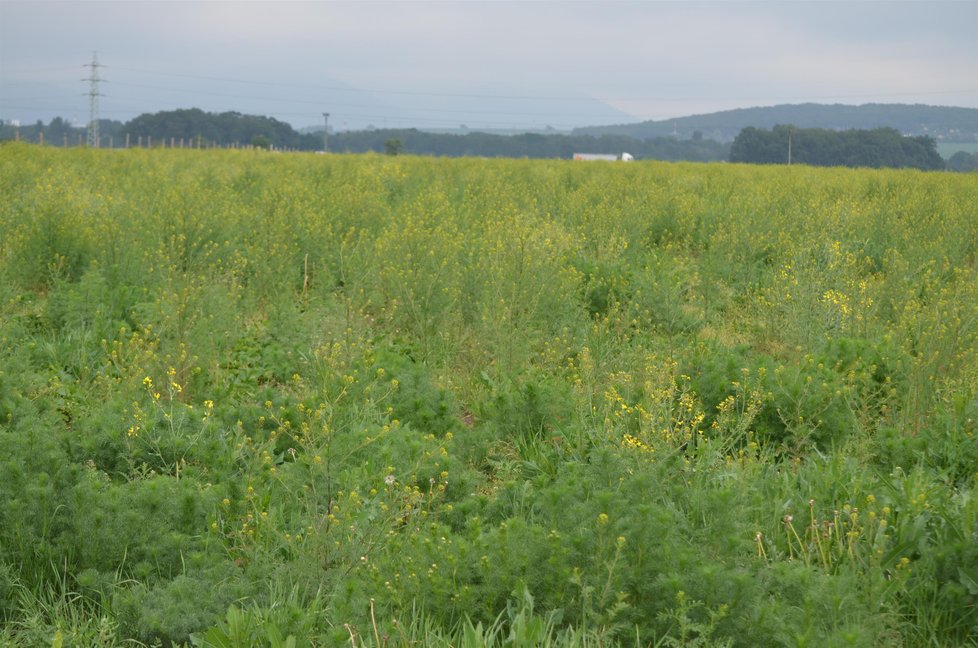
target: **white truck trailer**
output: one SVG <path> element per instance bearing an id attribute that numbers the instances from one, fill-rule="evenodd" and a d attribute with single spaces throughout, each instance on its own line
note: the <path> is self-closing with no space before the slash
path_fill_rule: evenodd
<path id="1" fill-rule="evenodd" d="M 582 153 L 574 153 L 573 158 L 576 161 L 633 161 L 634 157 L 625 151 L 619 154 L 604 154 Z"/>

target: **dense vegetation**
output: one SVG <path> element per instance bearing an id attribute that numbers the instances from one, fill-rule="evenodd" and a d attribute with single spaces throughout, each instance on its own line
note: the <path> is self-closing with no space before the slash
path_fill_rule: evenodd
<path id="1" fill-rule="evenodd" d="M 707 140 L 678 140 L 670 138 L 659 138 L 651 140 L 636 140 L 628 137 L 607 135 L 598 137 L 531 133 L 516 135 L 502 135 L 473 132 L 462 135 L 429 133 L 411 129 L 388 129 L 382 130 L 345 132 L 330 137 L 330 150 L 349 152 L 383 152 L 386 141 L 395 140 L 403 143 L 405 153 L 455 157 L 464 156 L 548 158 L 571 159 L 574 153 L 605 153 L 618 154 L 628 152 L 637 158 L 676 161 L 680 160 L 705 162 L 725 160 L 729 153 L 729 145 Z"/>
<path id="2" fill-rule="evenodd" d="M 957 151 L 947 160 L 947 169 L 961 172 L 978 171 L 978 153 L 971 153 L 964 151 Z"/>
<path id="3" fill-rule="evenodd" d="M 978 268 L 978 182 L 961 174 L 761 166 L 287 155 L 254 151 L 68 150 L 7 144 L 0 156 L 0 644 L 106 646 L 123 644 L 423 646 L 874 646 L 973 645 L 978 621 Z"/>
<path id="4" fill-rule="evenodd" d="M 936 152 L 934 140 L 928 137 L 902 138 L 894 129 L 882 128 L 866 131 L 846 131 L 778 126 L 767 132 L 752 126 L 742 129 L 732 145 L 704 137 L 702 131 L 690 131 L 688 139 L 667 135 L 639 138 L 610 132 L 599 134 L 528 133 L 504 135 L 474 131 L 463 133 L 439 133 L 409 129 L 373 129 L 330 134 L 331 151 L 354 153 L 374 152 L 457 157 L 571 158 L 574 153 L 629 153 L 639 159 L 705 162 L 727 160 L 756 163 L 786 163 L 789 128 L 797 141 L 793 162 L 821 166 L 909 167 L 927 169 L 973 170 L 972 154 L 958 153 L 945 163 Z M 103 146 L 124 147 L 128 139 L 131 146 L 195 148 L 208 147 L 250 147 L 313 151 L 323 150 L 322 133 L 298 133 L 288 124 L 269 117 L 246 115 L 237 112 L 209 113 L 195 108 L 141 115 L 126 123 L 102 119 L 100 129 Z M 46 125 L 41 122 L 19 128 L 0 125 L 0 140 L 20 138 L 30 142 L 43 142 L 56 146 L 76 146 L 85 141 L 85 129 L 74 127 L 59 117 Z"/>
<path id="5" fill-rule="evenodd" d="M 529 133 L 516 135 L 504 135 L 475 132 L 460 134 L 433 133 L 411 129 L 372 129 L 331 134 L 329 140 L 330 150 L 344 152 L 385 152 L 387 143 L 393 141 L 402 142 L 402 152 L 416 155 L 549 158 L 571 158 L 574 153 L 620 153 L 625 150 L 640 158 L 671 160 L 712 161 L 726 160 L 729 152 L 729 145 L 707 140 L 682 141 L 670 138 L 638 140 L 627 137 Z M 208 113 L 198 109 L 183 109 L 141 115 L 126 123 L 103 120 L 99 127 L 106 147 L 111 136 L 113 146 L 123 147 L 128 134 L 130 145 L 195 147 L 228 146 L 244 147 L 253 146 L 291 150 L 320 151 L 323 147 L 322 133 L 299 134 L 288 124 L 269 117 L 245 115 L 236 112 Z M 19 137 L 32 142 L 44 141 L 57 146 L 75 145 L 84 140 L 85 129 L 71 127 L 60 117 L 46 125 L 40 123 L 20 128 Z M 0 127 L 0 139 L 14 139 L 16 135 L 12 126 Z"/>
<path id="6" fill-rule="evenodd" d="M 289 124 L 267 116 L 246 115 L 236 112 L 208 113 L 198 109 L 182 109 L 140 115 L 125 124 L 123 130 L 130 134 L 130 138 L 153 138 L 159 141 L 170 138 L 185 139 L 188 143 L 200 140 L 205 144 L 230 145 L 250 145 L 259 137 L 278 148 L 301 149 L 321 149 L 322 139 L 298 134 Z"/>
<path id="7" fill-rule="evenodd" d="M 794 124 L 802 128 L 835 130 L 893 128 L 907 135 L 937 137 L 951 141 L 968 142 L 978 141 L 978 109 L 960 107 L 896 104 L 833 105 L 806 103 L 735 109 L 673 119 L 609 126 L 574 129 L 576 134 L 601 135 L 621 135 L 642 139 L 675 135 L 684 139 L 691 138 L 697 131 L 707 138 L 730 142 L 743 129 L 749 127 L 769 129 L 779 124 Z"/>
<path id="8" fill-rule="evenodd" d="M 945 163 L 937 151 L 935 140 L 929 137 L 905 137 L 895 130 L 887 128 L 839 131 L 820 129 L 802 129 L 789 125 L 779 125 L 768 131 L 746 127 L 731 144 L 730 161 L 735 162 L 763 164 L 779 164 L 792 163 L 816 166 L 840 166 L 882 168 L 915 168 L 925 170 L 945 169 Z"/>

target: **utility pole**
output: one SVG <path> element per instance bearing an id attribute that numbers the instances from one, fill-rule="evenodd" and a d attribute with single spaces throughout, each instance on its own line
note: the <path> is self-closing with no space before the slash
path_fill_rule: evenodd
<path id="1" fill-rule="evenodd" d="M 87 131 L 87 145 L 92 148 L 99 148 L 99 104 L 98 97 L 102 96 L 99 92 L 99 84 L 101 80 L 99 76 L 98 67 L 105 67 L 98 63 L 97 52 L 93 52 L 92 62 L 83 66 L 91 68 L 91 73 L 90 77 L 82 80 L 90 82 L 90 89 L 88 93 L 90 104 L 90 119 Z"/>
<path id="2" fill-rule="evenodd" d="M 330 114 L 326 112 L 323 113 L 324 119 L 324 133 L 323 137 L 324 149 L 324 153 L 328 152 L 328 119 Z"/>

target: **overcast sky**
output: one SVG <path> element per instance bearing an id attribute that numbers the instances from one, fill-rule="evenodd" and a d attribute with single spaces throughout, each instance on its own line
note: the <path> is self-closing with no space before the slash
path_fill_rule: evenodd
<path id="1" fill-rule="evenodd" d="M 322 124 L 322 112 L 330 112 L 330 127 L 395 126 L 560 127 L 661 119 L 739 107 L 808 102 L 842 103 L 893 102 L 978 107 L 978 1 L 718 2 L 468 2 L 243 2 L 43 1 L 0 0 L 0 118 L 30 122 L 59 115 L 82 122 L 88 119 L 89 62 L 98 51 L 102 117 L 125 120 L 141 113 L 190 107 L 272 115 L 299 127 Z"/>

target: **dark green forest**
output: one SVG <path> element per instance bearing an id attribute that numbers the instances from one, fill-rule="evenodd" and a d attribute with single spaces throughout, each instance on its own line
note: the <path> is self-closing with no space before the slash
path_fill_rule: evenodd
<path id="1" fill-rule="evenodd" d="M 300 135 L 291 125 L 271 117 L 247 115 L 236 112 L 210 113 L 195 108 L 139 115 L 124 126 L 130 136 L 156 139 L 173 138 L 222 146 L 239 145 L 273 146 L 283 149 L 315 149 L 317 141 L 321 147 L 321 138 Z"/>
<path id="2" fill-rule="evenodd" d="M 730 162 L 765 164 L 778 164 L 793 163 L 817 166 L 837 166 L 883 168 L 916 168 L 926 170 L 939 170 L 947 167 L 937 151 L 935 139 L 926 136 L 908 137 L 891 128 L 838 131 L 823 129 L 804 129 L 789 125 L 779 125 L 768 131 L 751 127 L 743 129 L 731 145 Z"/>

